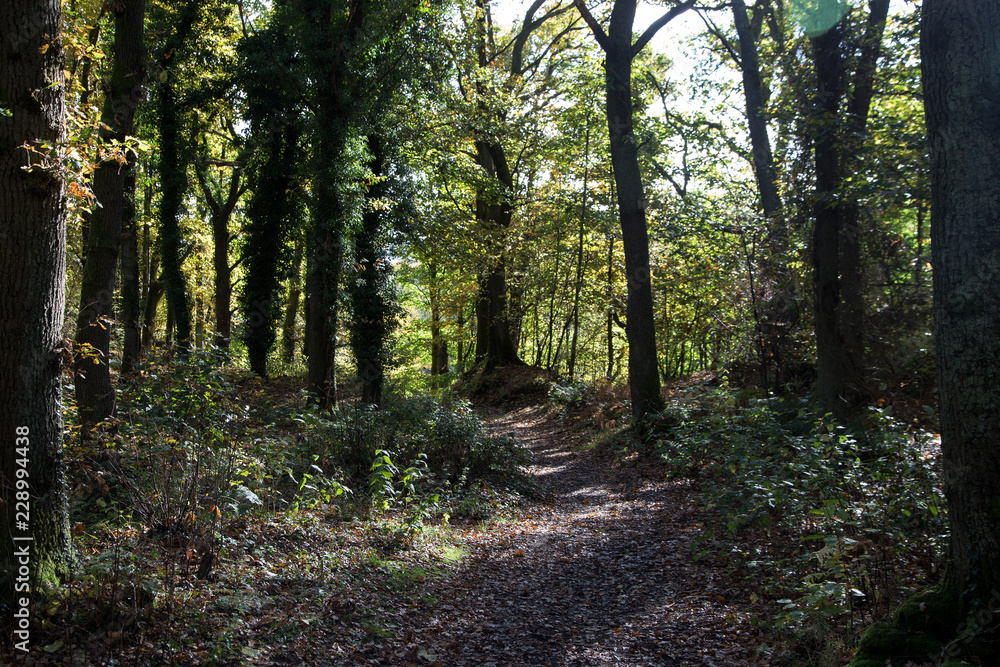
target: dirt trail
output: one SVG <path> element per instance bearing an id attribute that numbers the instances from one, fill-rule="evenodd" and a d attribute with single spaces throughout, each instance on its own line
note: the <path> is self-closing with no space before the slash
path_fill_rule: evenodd
<path id="1" fill-rule="evenodd" d="M 634 470 L 620 468 L 592 455 L 575 452 L 573 437 L 542 417 L 539 408 L 525 408 L 496 420 L 497 430 L 512 432 L 535 452 L 534 472 L 547 494 L 529 509 L 524 521 L 489 531 L 469 531 L 466 537 L 472 553 L 458 574 L 430 585 L 441 605 L 410 613 L 403 636 L 368 663 L 382 665 L 590 665 L 594 666 L 751 665 L 760 632 L 749 624 L 749 596 L 753 585 L 736 582 L 710 556 L 694 559 L 703 517 L 691 501 L 688 483 L 643 478 Z"/>

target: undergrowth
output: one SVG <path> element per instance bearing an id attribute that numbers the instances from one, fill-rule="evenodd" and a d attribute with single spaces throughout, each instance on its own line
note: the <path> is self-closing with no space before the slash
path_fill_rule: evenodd
<path id="1" fill-rule="evenodd" d="M 232 664 L 255 656 L 245 619 L 301 602 L 289 592 L 304 586 L 316 601 L 324 599 L 326 590 L 348 590 L 371 599 L 372 608 L 407 605 L 415 587 L 392 582 L 440 574 L 439 561 L 453 562 L 461 549 L 448 520 L 488 520 L 517 504 L 517 494 L 532 492 L 523 468 L 528 452 L 511 437 L 492 433 L 466 401 L 391 397 L 382 409 L 346 403 L 329 412 L 309 408 L 297 380 L 276 378 L 270 385 L 235 373 L 218 352 L 191 352 L 185 360 L 168 353 L 149 361 L 138 375 L 120 379 L 119 419 L 99 437 L 81 441 L 72 418 L 72 385 L 67 385 L 67 455 L 77 558 L 73 578 L 63 588 L 35 596 L 35 641 L 43 643 L 46 655 L 72 655 L 95 664 L 157 664 L 184 659 L 195 664 Z M 358 621 L 344 633 L 369 628 L 350 642 L 382 641 L 391 633 L 363 612 L 349 612 Z M 308 630 L 291 619 L 273 622 L 275 632 L 303 636 Z"/>
<path id="2" fill-rule="evenodd" d="M 705 541 L 721 540 L 729 544 L 737 563 L 756 584 L 750 600 L 771 605 L 770 619 L 782 640 L 791 641 L 796 653 L 785 658 L 797 664 L 834 665 L 856 644 L 861 629 L 894 609 L 913 592 L 936 579 L 947 537 L 937 447 L 931 434 L 903 429 L 886 410 L 873 409 L 863 418 L 844 426 L 817 412 L 804 400 L 759 397 L 748 391 L 736 392 L 724 384 L 718 387 L 694 387 L 676 394 L 655 424 L 647 441 L 672 476 L 698 479 L 708 509 L 717 509 L 718 525 L 705 529 Z"/>

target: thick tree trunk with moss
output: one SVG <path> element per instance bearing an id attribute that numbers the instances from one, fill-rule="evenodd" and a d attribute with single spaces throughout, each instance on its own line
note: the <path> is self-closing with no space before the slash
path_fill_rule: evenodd
<path id="1" fill-rule="evenodd" d="M 932 664 L 995 664 L 998 633 L 995 611 L 1000 603 L 1000 289 L 1000 162 L 997 102 L 1000 97 L 1000 5 L 994 0 L 925 0 L 922 10 L 921 47 L 924 99 L 931 159 L 932 245 L 936 350 L 944 483 L 951 537 L 946 575 L 936 589 L 918 594 L 904 604 L 889 623 L 876 624 L 865 633 L 852 663 L 853 667 L 879 667 L 929 658 Z"/>
<path id="2" fill-rule="evenodd" d="M 277 338 L 277 324 L 281 311 L 279 306 L 281 269 L 287 265 L 287 239 L 292 216 L 295 164 L 299 154 L 299 131 L 295 124 L 287 124 L 282 132 L 273 134 L 264 150 L 264 159 L 255 176 L 254 194 L 248 206 L 243 257 L 246 273 L 241 301 L 244 317 L 243 340 L 246 346 L 251 369 L 262 378 L 267 377 L 267 357 Z"/>
<path id="3" fill-rule="evenodd" d="M 924 8 L 921 40 L 926 114 L 931 151 L 932 223 L 935 328 L 944 473 L 951 529 L 951 565 L 962 586 L 974 583 L 983 595 L 1000 586 L 1000 288 L 1000 115 L 1000 5 L 992 0 L 926 0 Z"/>
<path id="4" fill-rule="evenodd" d="M 56 0 L 6 0 L 0 4 L 0 24 L 10 31 L 0 42 L 0 105 L 11 112 L 0 116 L 0 285 L 0 423 L 0 553 L 0 597 L 13 607 L 12 584 L 17 574 L 14 550 L 28 548 L 33 582 L 53 582 L 68 574 L 71 550 L 66 485 L 62 445 L 62 415 L 59 394 L 64 306 L 66 188 L 61 164 L 48 158 L 50 151 L 64 142 L 63 51 L 60 36 L 61 4 Z"/>
<path id="5" fill-rule="evenodd" d="M 158 91 L 156 108 L 160 134 L 159 157 L 157 169 L 161 194 L 159 216 L 160 225 L 159 236 L 164 286 L 168 304 L 168 319 L 172 316 L 175 338 L 183 350 L 191 344 L 191 316 L 186 281 L 182 271 L 182 236 L 180 225 L 188 183 L 187 168 L 190 159 L 177 96 L 176 84 L 179 75 L 173 68 L 175 64 L 174 57 L 190 37 L 201 3 L 192 0 L 185 5 L 173 32 L 166 41 L 158 60 L 161 81 Z"/>
<path id="6" fill-rule="evenodd" d="M 76 396 L 84 439 L 100 423 L 113 418 L 115 413 L 115 392 L 110 375 L 110 344 L 113 325 L 113 305 L 119 249 L 124 221 L 134 216 L 134 205 L 125 183 L 134 178 L 135 156 L 111 149 L 115 144 L 123 142 L 132 133 L 133 121 L 140 99 L 145 69 L 143 38 L 145 0 L 125 0 L 115 8 L 114 63 L 103 106 L 99 135 L 103 149 L 110 152 L 98 165 L 93 176 L 93 188 L 97 204 L 91 212 L 82 272 L 80 309 L 77 321 L 75 373 Z"/>

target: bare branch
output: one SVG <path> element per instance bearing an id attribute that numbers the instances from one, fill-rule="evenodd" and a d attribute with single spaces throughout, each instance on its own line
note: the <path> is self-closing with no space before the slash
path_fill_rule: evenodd
<path id="1" fill-rule="evenodd" d="M 652 23 L 640 37 L 633 46 L 631 53 L 633 58 L 640 52 L 659 30 L 675 18 L 695 5 L 695 0 L 687 0 L 681 4 L 674 7 L 660 18 Z"/>

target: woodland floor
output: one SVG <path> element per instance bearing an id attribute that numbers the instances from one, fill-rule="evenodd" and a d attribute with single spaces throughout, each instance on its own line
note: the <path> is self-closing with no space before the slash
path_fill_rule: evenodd
<path id="1" fill-rule="evenodd" d="M 695 559 L 704 516 L 694 504 L 689 481 L 664 481 L 644 473 L 645 468 L 623 466 L 589 452 L 579 452 L 579 435 L 544 417 L 539 407 L 527 407 L 495 419 L 496 428 L 514 433 L 536 455 L 531 471 L 542 485 L 544 496 L 524 509 L 521 519 L 490 531 L 468 530 L 463 537 L 471 553 L 454 575 L 430 583 L 434 596 L 448 603 L 407 612 L 399 640 L 365 657 L 367 665 L 587 665 L 591 666 L 754 665 L 754 649 L 763 640 L 760 627 L 752 627 L 751 582 L 738 580 L 711 556 Z"/>
<path id="2" fill-rule="evenodd" d="M 197 580 L 191 566 L 177 569 L 167 605 L 159 601 L 143 620 L 105 621 L 96 606 L 90 628 L 76 621 L 32 635 L 36 646 L 29 655 L 5 653 L 3 662 L 30 665 L 379 665 L 392 666 L 589 665 L 594 666 L 697 665 L 716 666 L 769 664 L 756 649 L 768 640 L 765 604 L 750 599 L 756 585 L 730 565 L 725 548 L 706 539 L 704 530 L 712 518 L 697 505 L 697 491 L 688 480 L 665 481 L 652 462 L 580 450 L 585 438 L 566 421 L 548 419 L 542 406 L 528 406 L 492 418 L 497 431 L 512 433 L 535 454 L 531 470 L 541 492 L 484 521 L 457 518 L 436 527 L 440 540 L 424 539 L 425 546 L 384 552 L 365 521 L 322 508 L 288 517 L 225 525 L 220 533 L 229 546 L 210 581 Z M 141 534 L 134 538 L 135 549 L 163 550 Z"/>

